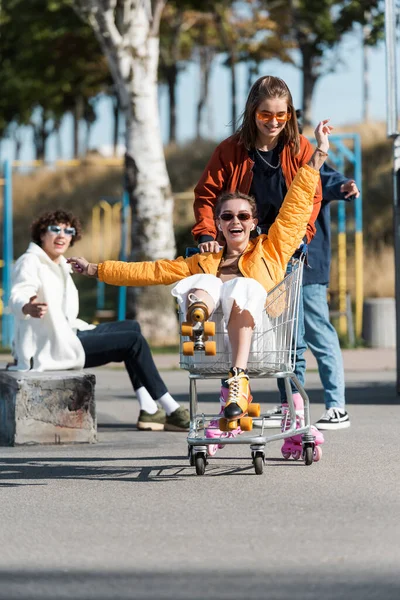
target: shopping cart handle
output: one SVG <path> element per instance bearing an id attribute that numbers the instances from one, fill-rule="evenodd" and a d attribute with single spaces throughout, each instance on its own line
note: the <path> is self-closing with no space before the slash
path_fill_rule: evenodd
<path id="1" fill-rule="evenodd" d="M 295 252 L 293 256 L 294 258 L 307 257 L 308 251 L 308 245 L 305 243 L 303 243 Z"/>
<path id="2" fill-rule="evenodd" d="M 185 258 L 189 258 L 191 256 L 200 252 L 199 248 L 197 247 L 187 247 L 185 251 Z"/>

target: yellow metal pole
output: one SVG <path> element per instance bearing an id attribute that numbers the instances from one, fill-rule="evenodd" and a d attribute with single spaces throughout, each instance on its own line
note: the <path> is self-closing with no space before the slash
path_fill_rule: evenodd
<path id="1" fill-rule="evenodd" d="M 363 282 L 363 232 L 358 230 L 355 234 L 355 277 L 356 289 L 355 312 L 355 328 L 357 338 L 361 337 L 362 331 L 363 303 L 363 291 L 364 287 Z"/>
<path id="2" fill-rule="evenodd" d="M 112 208 L 109 203 L 104 200 L 99 201 L 99 205 L 103 210 L 103 217 L 102 222 L 103 228 L 103 247 L 104 255 L 101 257 L 105 260 L 111 259 L 111 254 L 113 242 L 113 233 L 112 212 Z"/>
<path id="3" fill-rule="evenodd" d="M 339 317 L 339 333 L 346 336 L 347 330 L 347 320 L 345 315 L 346 311 L 347 273 L 346 241 L 346 233 L 341 231 L 338 235 L 338 278 L 339 300 L 339 311 L 344 314 Z"/>
<path id="4" fill-rule="evenodd" d="M 92 212 L 92 259 L 94 263 L 99 263 L 101 258 L 101 245 L 100 247 L 101 239 L 100 209 L 101 208 L 97 205 L 93 207 Z"/>
<path id="5" fill-rule="evenodd" d="M 122 204 L 121 202 L 116 202 L 112 207 L 112 211 L 113 231 L 115 235 L 114 243 L 111 249 L 113 259 L 119 259 L 119 252 L 121 244 L 121 216 L 120 216 Z"/>

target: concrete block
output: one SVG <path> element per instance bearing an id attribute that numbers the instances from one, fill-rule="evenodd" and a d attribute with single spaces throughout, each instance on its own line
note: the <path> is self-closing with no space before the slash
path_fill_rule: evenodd
<path id="1" fill-rule="evenodd" d="M 381 298 L 365 298 L 363 308 L 363 329 L 362 336 L 370 348 L 396 348 L 396 323 L 395 298 L 383 297 Z"/>
<path id="2" fill-rule="evenodd" d="M 9 446 L 27 444 L 93 443 L 96 439 L 97 428 L 94 391 L 95 387 L 95 375 L 80 371 L 25 372 L 1 370 L 0 375 L 0 446 Z"/>

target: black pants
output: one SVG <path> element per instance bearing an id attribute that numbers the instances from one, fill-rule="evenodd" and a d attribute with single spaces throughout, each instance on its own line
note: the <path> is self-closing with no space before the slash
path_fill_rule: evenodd
<path id="1" fill-rule="evenodd" d="M 151 396 L 156 400 L 168 391 L 156 367 L 148 344 L 141 332 L 139 322 L 132 320 L 116 322 L 104 323 L 99 325 L 94 329 L 82 331 L 78 331 L 77 335 L 83 346 L 86 358 L 84 367 L 89 368 L 103 365 L 113 362 L 124 362 L 134 389 L 135 390 L 143 386 L 147 389 Z"/>

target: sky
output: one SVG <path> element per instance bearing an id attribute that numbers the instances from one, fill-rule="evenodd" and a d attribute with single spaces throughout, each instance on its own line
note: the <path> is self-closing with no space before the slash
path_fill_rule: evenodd
<path id="1" fill-rule="evenodd" d="M 324 118 L 330 118 L 333 125 L 338 126 L 361 122 L 363 113 L 362 94 L 362 57 L 361 34 L 351 34 L 346 37 L 339 48 L 340 61 L 336 70 L 321 77 L 316 84 L 312 108 L 314 123 Z M 230 135 L 230 87 L 229 70 L 222 65 L 223 57 L 218 57 L 211 73 L 209 110 L 204 119 L 202 132 L 204 137 L 220 140 Z M 187 67 L 182 71 L 179 79 L 177 95 L 178 113 L 177 136 L 179 144 L 193 139 L 195 132 L 195 118 L 199 87 L 198 66 L 194 63 L 188 63 Z M 386 121 L 386 66 L 384 44 L 370 50 L 370 103 L 371 119 L 379 121 Z M 111 100 L 103 98 L 96 103 L 97 120 L 92 129 L 90 146 L 107 154 L 112 148 L 112 123 Z M 275 75 L 285 80 L 291 90 L 295 106 L 301 107 L 301 71 L 294 66 L 282 64 L 277 59 L 263 62 L 259 75 Z M 61 130 L 62 159 L 72 158 L 72 118 L 66 115 Z M 238 112 L 242 111 L 248 94 L 246 65 L 239 65 L 237 74 L 238 84 Z M 159 100 L 163 141 L 167 142 L 168 122 L 168 104 L 166 88 L 160 87 Z M 24 128 L 21 160 L 32 160 L 34 157 L 31 128 Z M 14 145 L 12 141 L 4 140 L 1 147 L 1 159 L 14 159 Z M 55 136 L 50 136 L 46 159 L 51 161 L 57 158 L 57 145 Z M 121 136 L 121 152 L 123 149 L 123 136 Z M 397 62 L 400 71 L 400 61 L 398 55 Z M 84 137 L 84 128 L 80 132 Z"/>

